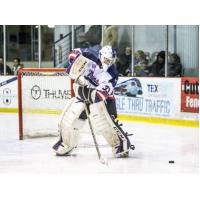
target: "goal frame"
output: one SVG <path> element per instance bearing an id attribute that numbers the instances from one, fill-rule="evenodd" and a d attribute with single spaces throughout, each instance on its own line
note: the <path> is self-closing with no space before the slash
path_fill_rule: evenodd
<path id="1" fill-rule="evenodd" d="M 17 71 L 18 88 L 18 115 L 19 133 L 19 140 L 23 140 L 24 139 L 23 122 L 23 105 L 22 92 L 23 94 L 22 87 L 22 81 L 23 73 L 30 72 L 38 72 L 40 73 L 45 72 L 49 73 L 54 72 L 61 72 L 63 73 L 67 70 L 64 68 L 22 68 Z M 71 86 L 70 84 L 71 92 L 71 96 L 74 96 L 74 93 L 72 85 L 72 79 L 71 82 Z"/>

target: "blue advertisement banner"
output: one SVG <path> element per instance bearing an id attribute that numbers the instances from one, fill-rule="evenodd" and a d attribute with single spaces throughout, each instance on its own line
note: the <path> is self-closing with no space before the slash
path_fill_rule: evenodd
<path id="1" fill-rule="evenodd" d="M 178 84 L 179 80 L 175 79 L 171 79 L 151 78 L 127 78 L 121 77 L 118 82 L 115 88 L 115 95 L 116 99 L 117 109 L 120 114 L 135 114 L 151 116 L 170 117 L 174 117 L 175 113 L 180 111 L 180 89 Z"/>

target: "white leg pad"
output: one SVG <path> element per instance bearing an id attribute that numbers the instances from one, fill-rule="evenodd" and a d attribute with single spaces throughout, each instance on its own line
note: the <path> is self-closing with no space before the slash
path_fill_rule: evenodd
<path id="1" fill-rule="evenodd" d="M 66 154 L 68 152 L 78 145 L 79 129 L 79 128 L 83 127 L 83 120 L 78 119 L 80 115 L 85 108 L 85 104 L 79 101 L 74 97 L 73 98 L 69 100 L 67 104 L 63 110 L 59 121 L 58 128 L 60 136 L 61 139 L 62 137 L 62 144 L 56 149 L 56 153 L 57 153 L 60 155 Z"/>
<path id="2" fill-rule="evenodd" d="M 95 131 L 98 134 L 102 134 L 103 136 L 111 147 L 112 147 L 113 151 L 116 146 L 120 144 L 120 141 L 118 136 L 116 133 L 115 125 L 114 124 L 107 110 L 104 102 L 102 100 L 101 102 L 95 103 L 90 105 L 90 118 Z"/>

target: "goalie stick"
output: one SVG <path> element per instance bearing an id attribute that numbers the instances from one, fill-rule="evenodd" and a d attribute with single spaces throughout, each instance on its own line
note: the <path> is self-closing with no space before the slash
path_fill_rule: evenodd
<path id="1" fill-rule="evenodd" d="M 95 146 L 98 156 L 100 163 L 108 165 L 108 163 L 107 159 L 106 159 L 102 157 L 100 152 L 98 143 L 97 142 L 96 137 L 94 133 L 92 125 L 89 114 L 88 108 L 86 102 L 84 102 L 85 104 L 85 110 L 86 114 L 89 124 L 90 129 L 93 139 Z"/>

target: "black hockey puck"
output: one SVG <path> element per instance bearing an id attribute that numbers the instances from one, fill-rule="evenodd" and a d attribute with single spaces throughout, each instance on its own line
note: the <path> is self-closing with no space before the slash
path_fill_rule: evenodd
<path id="1" fill-rule="evenodd" d="M 174 160 L 170 160 L 169 163 L 175 163 Z"/>

